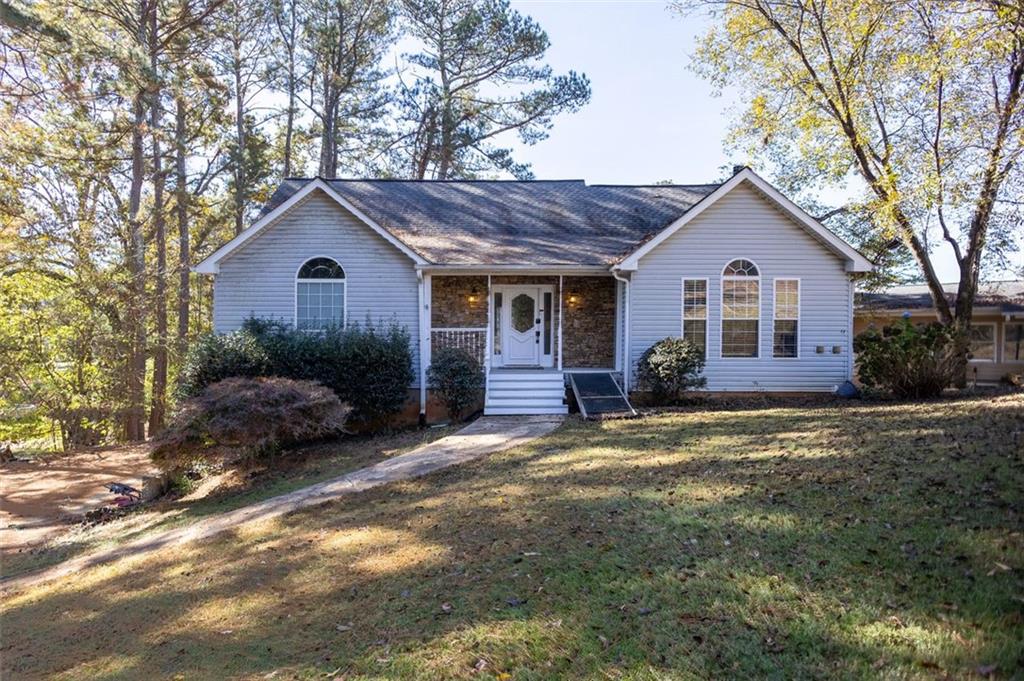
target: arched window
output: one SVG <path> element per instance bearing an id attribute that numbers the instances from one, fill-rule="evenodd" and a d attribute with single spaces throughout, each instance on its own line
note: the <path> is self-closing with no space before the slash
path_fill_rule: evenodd
<path id="1" fill-rule="evenodd" d="M 344 326 L 346 317 L 346 288 L 345 273 L 342 267 L 333 259 L 324 257 L 309 259 L 299 270 L 296 279 L 296 327 L 301 330 L 317 331 L 337 326 Z"/>
<path id="2" fill-rule="evenodd" d="M 759 270 L 753 262 L 744 259 L 736 259 L 727 264 L 722 273 L 722 292 L 721 357 L 754 358 L 759 356 L 760 283 Z"/>

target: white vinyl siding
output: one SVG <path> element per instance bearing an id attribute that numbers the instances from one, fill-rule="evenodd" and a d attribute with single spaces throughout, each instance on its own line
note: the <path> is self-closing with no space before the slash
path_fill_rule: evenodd
<path id="1" fill-rule="evenodd" d="M 848 379 L 851 328 L 851 288 L 844 262 L 751 187 L 741 184 L 680 230 L 640 259 L 637 271 L 632 274 L 630 310 L 630 361 L 634 367 L 642 352 L 663 337 L 679 335 L 681 329 L 680 280 L 684 278 L 709 278 L 708 348 L 705 372 L 708 391 L 829 391 Z M 799 358 L 776 359 L 772 355 L 772 333 L 760 333 L 757 358 L 744 359 L 721 358 L 721 274 L 725 264 L 739 257 L 751 258 L 758 267 L 762 283 L 799 274 L 803 299 L 800 306 Z M 761 295 L 759 304 L 761 321 L 772 320 L 772 295 Z"/>
<path id="2" fill-rule="evenodd" d="M 345 271 L 344 314 L 348 324 L 385 323 L 394 320 L 409 331 L 416 377 L 418 374 L 418 324 L 417 279 L 413 261 L 339 204 L 316 190 L 257 236 L 222 261 L 214 285 L 214 331 L 223 333 L 238 329 L 249 316 L 269 318 L 295 324 L 298 304 L 297 275 L 300 267 L 311 258 L 328 257 L 338 262 Z"/>
<path id="3" fill-rule="evenodd" d="M 707 321 L 708 301 L 707 292 L 708 288 L 706 279 L 683 279 L 683 321 L 682 336 L 701 350 L 705 357 L 707 353 Z"/>
<path id="4" fill-rule="evenodd" d="M 773 299 L 774 303 L 773 324 L 773 356 L 777 358 L 798 358 L 799 354 L 800 281 L 796 279 L 775 278 L 774 283 Z"/>

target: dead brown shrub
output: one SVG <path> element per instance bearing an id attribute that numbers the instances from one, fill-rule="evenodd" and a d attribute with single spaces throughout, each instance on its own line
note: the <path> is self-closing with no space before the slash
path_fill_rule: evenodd
<path id="1" fill-rule="evenodd" d="M 183 470 L 199 460 L 233 465 L 293 445 L 317 440 L 344 432 L 344 424 L 351 410 L 332 390 L 312 381 L 301 381 L 282 378 L 229 378 L 208 386 L 199 395 L 184 402 L 168 428 L 155 438 L 152 458 L 162 469 L 169 471 Z"/>

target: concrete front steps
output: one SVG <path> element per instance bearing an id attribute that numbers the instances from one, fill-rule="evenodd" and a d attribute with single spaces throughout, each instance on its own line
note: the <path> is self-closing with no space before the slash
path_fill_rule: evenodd
<path id="1" fill-rule="evenodd" d="M 555 370 L 531 370 L 497 369 L 491 371 L 484 409 L 484 415 L 522 415 L 565 414 L 569 412 L 565 401 L 566 391 L 563 372 Z"/>

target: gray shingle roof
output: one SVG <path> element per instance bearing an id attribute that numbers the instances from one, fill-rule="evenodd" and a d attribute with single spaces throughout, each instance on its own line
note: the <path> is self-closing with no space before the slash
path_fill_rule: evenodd
<path id="1" fill-rule="evenodd" d="M 331 187 L 358 209 L 432 264 L 459 265 L 611 265 L 681 216 L 720 185 L 588 185 L 581 180 L 553 181 L 421 181 L 399 180 L 328 180 Z M 283 181 L 260 214 L 267 214 L 312 180 L 295 178 Z"/>
<path id="2" fill-rule="evenodd" d="M 896 286 L 881 292 L 862 292 L 857 294 L 857 307 L 863 310 L 896 310 L 929 309 L 934 306 L 927 286 L 921 284 Z M 981 283 L 975 299 L 974 308 L 992 307 L 997 308 L 1004 313 L 1024 311 L 1024 280 L 1004 280 Z M 953 304 L 958 287 L 956 283 L 942 283 L 947 300 Z"/>

